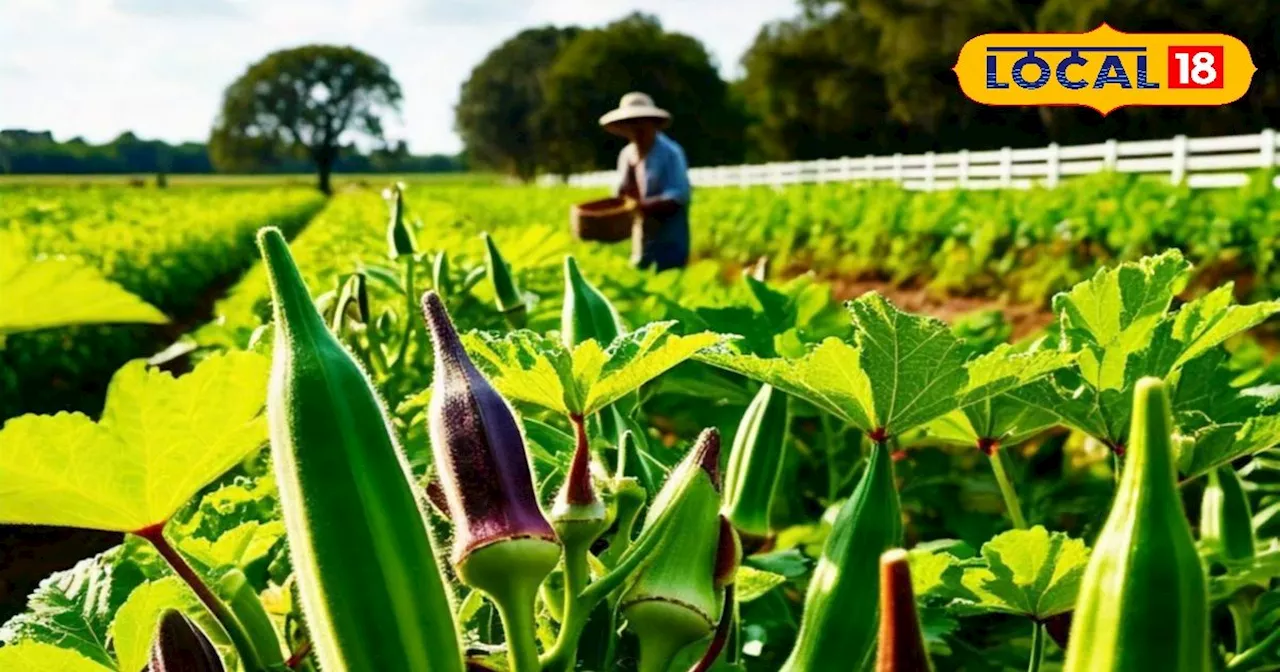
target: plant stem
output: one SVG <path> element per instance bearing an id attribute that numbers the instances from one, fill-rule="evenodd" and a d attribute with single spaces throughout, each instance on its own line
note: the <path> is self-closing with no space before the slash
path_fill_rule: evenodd
<path id="1" fill-rule="evenodd" d="M 1045 626 L 1037 622 L 1033 622 L 1033 637 L 1031 647 L 1031 652 L 1028 665 L 1027 672 L 1039 672 L 1043 657 L 1045 645 Z"/>
<path id="2" fill-rule="evenodd" d="M 531 587 L 521 585 L 513 587 L 509 594 L 501 596 L 501 600 L 490 598 L 499 613 L 506 641 L 508 669 L 514 672 L 538 672 L 540 668 L 536 636 L 536 627 L 534 612 L 537 586 Z"/>
<path id="3" fill-rule="evenodd" d="M 1010 475 L 1010 464 L 1007 452 L 997 444 L 993 444 L 988 453 L 988 458 L 1005 504 L 1009 516 L 1016 529 L 1027 529 L 1027 524 L 1016 489 Z M 980 448 L 983 443 L 980 439 Z"/>
<path id="4" fill-rule="evenodd" d="M 583 598 L 580 593 L 569 589 L 575 578 L 570 576 L 577 570 L 570 569 L 570 565 L 580 564 L 580 570 L 584 575 L 587 570 L 585 555 L 581 555 L 581 563 L 570 561 L 571 549 L 565 548 L 565 562 L 566 597 L 563 618 L 556 642 L 553 646 L 542 658 L 542 669 L 548 672 L 572 672 L 576 663 L 577 647 L 591 611 L 595 605 L 595 601 Z M 582 584 L 585 588 L 585 580 Z"/>
<path id="5" fill-rule="evenodd" d="M 1232 620 L 1235 638 L 1235 644 L 1234 651 L 1239 654 L 1245 651 L 1253 641 L 1253 633 L 1251 607 L 1249 597 L 1242 592 L 1238 592 L 1226 603 Z"/>
<path id="6" fill-rule="evenodd" d="M 414 332 L 415 321 L 413 317 L 416 311 L 414 281 L 415 263 L 412 255 L 403 255 L 405 270 L 404 276 L 405 280 L 404 290 L 406 298 L 405 331 L 397 355 L 393 361 L 393 366 L 398 366 L 403 364 L 407 353 L 408 345 Z"/>
<path id="7" fill-rule="evenodd" d="M 165 560 L 176 575 L 186 583 L 223 628 L 237 651 L 246 672 L 265 672 L 265 668 L 247 633 L 229 608 L 208 586 L 175 547 L 171 545 L 163 535 L 164 522 L 134 532 L 135 535 L 148 541 Z"/>
<path id="8" fill-rule="evenodd" d="M 1277 628 L 1257 644 L 1231 659 L 1226 668 L 1230 672 L 1254 669 L 1258 663 L 1263 663 L 1267 657 L 1276 647 L 1280 646 L 1280 628 Z"/>

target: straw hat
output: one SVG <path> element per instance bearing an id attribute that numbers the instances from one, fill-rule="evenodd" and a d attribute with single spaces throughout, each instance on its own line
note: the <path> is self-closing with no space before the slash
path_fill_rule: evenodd
<path id="1" fill-rule="evenodd" d="M 659 128 L 664 128 L 670 123 L 671 117 L 670 113 L 656 106 L 649 95 L 639 92 L 629 92 L 622 97 L 617 108 L 606 113 L 599 120 L 600 125 L 612 131 L 609 127 L 613 124 L 624 121 L 635 119 L 653 119 L 659 121 Z"/>

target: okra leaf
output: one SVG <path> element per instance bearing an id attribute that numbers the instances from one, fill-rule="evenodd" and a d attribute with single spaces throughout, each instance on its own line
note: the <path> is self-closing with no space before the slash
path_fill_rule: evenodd
<path id="1" fill-rule="evenodd" d="M 160 310 L 102 275 L 98 270 L 77 260 L 61 257 L 38 257 L 33 255 L 20 235 L 10 232 L 0 232 L 0 286 L 5 288 L 0 294 L 0 336 L 25 331 L 82 324 L 125 323 L 166 324 L 169 320 Z"/>
<path id="2" fill-rule="evenodd" d="M 1272 580 L 1280 576 L 1280 547 L 1272 543 L 1272 547 L 1246 560 L 1227 564 L 1224 573 L 1211 575 L 1208 580 L 1210 602 L 1215 605 L 1230 598 L 1243 588 L 1251 586 L 1268 586 Z"/>
<path id="3" fill-rule="evenodd" d="M 190 373 L 177 379 L 136 359 L 118 371 L 109 385 L 105 409 L 98 423 L 79 413 L 61 413 L 51 416 L 26 415 L 7 421 L 0 434 L 0 522 L 53 525 L 130 532 L 165 522 L 198 491 L 266 442 L 264 407 L 269 362 L 265 356 L 245 352 L 232 352 L 207 358 Z"/>
<path id="4" fill-rule="evenodd" d="M 74 651 L 47 644 L 36 642 L 29 642 L 22 644 L 0 648 L 0 669 L 9 670 L 45 670 L 61 672 L 114 672 L 116 667 L 108 667 L 89 659 Z"/>
<path id="5" fill-rule="evenodd" d="M 129 548 L 122 546 L 82 561 L 69 570 L 55 573 L 44 580 L 29 598 L 26 611 L 7 622 L 0 630 L 0 641 L 7 645 L 0 649 L 0 655 L 17 645 L 39 643 L 70 650 L 108 669 L 115 669 L 115 662 L 111 654 L 109 629 L 116 612 L 134 589 L 145 581 L 146 577 L 140 567 L 128 559 Z M 62 669 L 38 667 L 11 667 L 0 665 L 0 669 Z"/>
<path id="6" fill-rule="evenodd" d="M 1241 457 L 1247 456 L 1280 444 L 1280 414 L 1250 418 L 1242 423 L 1229 423 L 1209 425 L 1197 430 L 1189 436 L 1194 440 L 1188 447 L 1182 449 L 1178 456 L 1178 467 L 1184 478 L 1194 478 Z"/>
<path id="7" fill-rule="evenodd" d="M 1015 445 L 1058 422 L 1059 417 L 1054 408 L 1052 396 L 1038 399 L 1034 393 L 1024 393 L 1025 388 L 1041 383 L 1052 373 L 1072 365 L 1076 356 L 1072 353 L 1049 351 L 1016 352 L 1010 345 L 1001 345 L 991 352 L 967 362 L 968 381 L 962 393 L 961 407 L 929 424 L 930 433 L 943 440 L 972 447 L 983 439 L 994 440 L 1004 445 Z"/>
<path id="8" fill-rule="evenodd" d="M 244 523 L 224 533 L 215 540 L 196 537 L 183 539 L 180 543 L 181 550 L 193 559 L 209 569 L 215 569 L 234 566 L 242 568 L 265 557 L 284 537 L 285 533 L 283 521 L 273 521 L 266 523 L 250 522 Z"/>
<path id="9" fill-rule="evenodd" d="M 936 553 L 918 549 L 914 549 L 908 552 L 913 592 L 917 599 L 939 596 L 944 596 L 947 591 L 948 579 L 956 580 L 960 571 L 957 558 L 945 552 Z"/>
<path id="10" fill-rule="evenodd" d="M 179 610 L 198 623 L 225 660 L 232 646 L 222 629 L 198 600 L 189 587 L 178 578 L 172 576 L 143 584 L 135 589 L 117 613 L 111 628 L 112 639 L 121 671 L 140 670 L 147 665 L 150 651 L 160 618 L 167 608 Z"/>
<path id="11" fill-rule="evenodd" d="M 698 359 L 745 375 L 805 399 L 866 432 L 882 432 L 887 436 L 895 436 L 946 414 L 958 406 L 958 394 L 968 381 L 961 343 L 940 320 L 901 312 L 879 294 L 869 293 L 846 304 L 854 322 L 854 344 L 830 337 L 799 358 L 764 358 L 732 352 L 725 347 L 699 355 Z M 975 393 L 974 400 L 1002 389 L 992 381 L 990 385 Z"/>
<path id="12" fill-rule="evenodd" d="M 1071 610 L 1089 557 L 1089 550 L 1083 542 L 1059 532 L 1049 533 L 1042 525 L 1025 530 L 1013 530 L 1000 534 L 983 545 L 980 556 L 985 565 L 966 566 L 956 588 L 958 596 L 950 605 L 951 609 L 961 615 L 996 613 L 1023 615 L 1038 621 Z"/>
<path id="13" fill-rule="evenodd" d="M 1153 332 L 1164 316 L 1174 296 L 1183 289 L 1188 279 L 1191 266 L 1176 249 L 1160 255 L 1098 271 L 1092 278 L 1053 298 L 1053 310 L 1061 319 L 1062 335 L 1070 350 L 1080 352 L 1079 367 L 1086 383 L 1097 390 L 1118 389 L 1124 385 L 1127 358 L 1149 344 Z"/>
<path id="14" fill-rule="evenodd" d="M 761 597 L 777 586 L 786 582 L 787 578 L 779 574 L 757 569 L 743 565 L 738 568 L 734 580 L 736 587 L 736 597 L 741 602 L 749 602 Z"/>
<path id="15" fill-rule="evenodd" d="M 682 336 L 670 332 L 675 322 L 656 322 L 619 336 L 605 349 L 592 340 L 585 340 L 571 351 L 559 341 L 525 330 L 502 334 L 471 332 L 461 336 L 464 346 L 495 387 L 510 400 L 533 404 L 561 414 L 589 416 L 629 393 L 705 348 L 721 342 L 724 337 L 709 332 Z"/>

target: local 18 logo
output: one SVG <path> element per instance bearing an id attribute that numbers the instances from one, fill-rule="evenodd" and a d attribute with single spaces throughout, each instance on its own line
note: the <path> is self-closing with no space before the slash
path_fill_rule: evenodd
<path id="1" fill-rule="evenodd" d="M 970 40 L 962 47 L 954 69 L 964 94 L 977 103 L 1000 106 L 1080 105 L 1094 108 L 1103 114 L 1124 106 L 1218 106 L 1236 101 L 1248 91 L 1255 68 L 1247 47 L 1240 40 L 1223 34 L 1122 33 L 1104 24 L 1089 33 L 984 34 Z"/>

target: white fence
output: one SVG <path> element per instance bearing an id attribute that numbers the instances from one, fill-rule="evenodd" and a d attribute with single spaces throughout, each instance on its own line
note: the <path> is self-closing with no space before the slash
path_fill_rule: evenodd
<path id="1" fill-rule="evenodd" d="M 1167 174 L 1171 182 L 1197 188 L 1237 187 L 1248 182 L 1248 172 L 1277 165 L 1278 136 L 1275 130 L 1269 129 L 1254 134 L 1198 138 L 1177 137 L 1166 140 L 1120 142 L 1113 140 L 1096 144 L 1034 148 L 933 154 L 848 157 L 808 161 L 692 168 L 689 172 L 691 182 L 697 187 L 751 186 L 843 181 L 892 181 L 912 189 L 930 190 L 954 188 L 976 189 L 1009 188 L 1027 189 L 1038 183 L 1053 188 L 1063 178 L 1110 170 L 1122 173 Z M 564 183 L 579 186 L 613 186 L 617 176 L 612 170 L 572 175 L 563 181 L 555 176 L 543 176 L 542 184 Z M 1280 175 L 1273 182 L 1280 188 Z"/>

